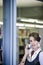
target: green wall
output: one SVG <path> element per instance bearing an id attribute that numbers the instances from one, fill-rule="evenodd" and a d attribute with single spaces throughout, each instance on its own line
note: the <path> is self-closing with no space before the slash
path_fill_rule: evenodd
<path id="1" fill-rule="evenodd" d="M 39 6 L 41 7 L 38 6 L 36 7 L 18 7 L 17 10 L 17 17 L 21 17 L 32 18 L 39 19 L 43 20 L 43 7 Z"/>
<path id="2" fill-rule="evenodd" d="M 0 7 L 0 21 L 3 21 L 3 7 Z"/>

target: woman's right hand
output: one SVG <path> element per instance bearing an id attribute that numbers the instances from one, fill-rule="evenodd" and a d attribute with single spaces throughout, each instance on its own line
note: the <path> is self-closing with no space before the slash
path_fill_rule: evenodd
<path id="1" fill-rule="evenodd" d="M 28 46 L 27 44 L 25 48 L 25 53 L 22 60 L 19 65 L 24 65 L 27 57 L 29 55 L 29 51 Z"/>
<path id="2" fill-rule="evenodd" d="M 28 56 L 29 54 L 28 43 L 25 48 L 25 55 Z"/>

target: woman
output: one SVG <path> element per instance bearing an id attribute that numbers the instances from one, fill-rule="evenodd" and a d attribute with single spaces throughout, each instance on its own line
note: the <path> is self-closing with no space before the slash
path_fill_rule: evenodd
<path id="1" fill-rule="evenodd" d="M 43 65 L 43 53 L 40 47 L 40 43 L 39 43 L 41 39 L 38 33 L 34 32 L 32 33 L 30 33 L 29 38 L 30 43 L 31 47 L 31 52 L 29 48 L 28 50 L 29 45 L 26 45 L 25 49 L 25 53 L 21 62 L 19 65 Z"/>

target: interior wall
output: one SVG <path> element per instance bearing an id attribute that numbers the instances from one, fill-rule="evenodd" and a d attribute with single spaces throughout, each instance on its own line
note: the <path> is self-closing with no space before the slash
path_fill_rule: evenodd
<path id="1" fill-rule="evenodd" d="M 41 7 L 42 6 L 38 7 L 40 6 L 36 7 L 21 7 L 17 8 L 17 17 L 21 17 L 30 18 L 40 19 L 43 20 L 43 6 Z"/>
<path id="2" fill-rule="evenodd" d="M 3 21 L 3 7 L 0 6 L 0 21 Z"/>
<path id="3" fill-rule="evenodd" d="M 23 17 L 28 18 L 32 18 L 35 19 L 33 18 L 43 20 L 43 6 L 41 7 L 42 6 L 38 7 L 21 7 L 17 8 L 17 17 Z M 41 36 L 41 46 L 43 50 L 43 27 L 42 29 L 38 29 L 39 33 Z"/>

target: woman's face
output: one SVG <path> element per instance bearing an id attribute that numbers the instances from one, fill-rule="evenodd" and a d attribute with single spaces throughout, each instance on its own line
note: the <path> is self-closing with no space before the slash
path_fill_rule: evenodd
<path id="1" fill-rule="evenodd" d="M 31 36 L 30 39 L 30 43 L 34 51 L 38 49 L 38 41 L 35 40 L 34 37 Z"/>

